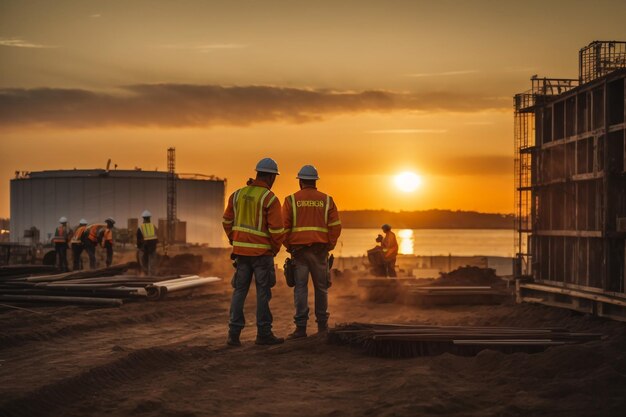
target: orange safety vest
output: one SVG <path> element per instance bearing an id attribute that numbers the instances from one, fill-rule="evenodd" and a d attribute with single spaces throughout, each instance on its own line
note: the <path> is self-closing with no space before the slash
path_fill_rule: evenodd
<path id="1" fill-rule="evenodd" d="M 81 239 L 84 232 L 87 226 L 83 225 L 84 226 L 79 226 L 75 231 L 72 237 L 71 242 L 73 244 L 79 244 L 83 241 Z"/>
<path id="2" fill-rule="evenodd" d="M 384 256 L 388 260 L 396 258 L 398 253 L 398 245 L 395 233 L 391 231 L 386 233 L 381 244 Z"/>
<path id="3" fill-rule="evenodd" d="M 113 236 L 112 229 L 111 229 L 107 227 L 107 228 L 104 229 L 103 235 L 102 246 L 104 246 L 106 242 L 111 242 L 109 243 L 113 244 Z"/>
<path id="4" fill-rule="evenodd" d="M 66 228 L 62 224 L 55 229 L 55 233 L 53 238 L 52 241 L 54 243 L 65 243 L 68 241 L 69 229 L 70 228 Z"/>
<path id="5" fill-rule="evenodd" d="M 339 218 L 338 210 L 331 196 L 319 191 L 314 187 L 306 187 L 287 197 L 283 206 L 283 214 L 286 232 L 285 246 L 289 248 L 293 245 L 310 245 L 316 243 L 328 244 L 330 251 L 334 248 L 341 232 L 341 222 Z"/>
<path id="6" fill-rule="evenodd" d="M 278 252 L 284 238 L 284 231 L 280 203 L 274 194 L 264 182 L 256 180 L 249 185 L 238 190 L 230 196 L 226 210 L 223 217 L 223 227 L 233 247 L 233 254 L 248 256 L 273 255 Z"/>
<path id="7" fill-rule="evenodd" d="M 97 243 L 98 239 L 98 233 L 99 233 L 101 229 L 106 227 L 106 224 L 97 223 L 92 225 L 87 226 L 88 235 L 88 239 L 94 243 Z"/>

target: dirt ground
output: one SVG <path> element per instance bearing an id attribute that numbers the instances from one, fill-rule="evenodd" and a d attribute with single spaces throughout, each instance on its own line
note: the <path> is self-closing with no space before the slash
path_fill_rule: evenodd
<path id="1" fill-rule="evenodd" d="M 576 346 L 554 347 L 539 354 L 505 354 L 485 350 L 476 357 L 442 356 L 407 359 L 386 359 L 370 357 L 349 347 L 329 345 L 318 335 L 272 347 L 254 346 L 254 289 L 248 296 L 246 316 L 249 323 L 242 336 L 242 348 L 225 347 L 230 291 L 228 280 L 200 293 L 166 301 L 129 303 L 120 308 L 34 307 L 39 314 L 0 308 L 0 416 L 19 416 L 407 416 L 623 416 L 626 408 L 626 325 L 541 306 L 513 305 L 421 309 L 393 304 L 377 304 L 361 301 L 354 286 L 338 282 L 331 290 L 331 323 L 360 321 L 464 325 L 561 326 L 577 331 L 602 332 L 607 339 Z M 276 333 L 284 337 L 292 328 L 292 294 L 280 281 L 272 302 Z M 308 331 L 315 332 L 313 319 Z"/>

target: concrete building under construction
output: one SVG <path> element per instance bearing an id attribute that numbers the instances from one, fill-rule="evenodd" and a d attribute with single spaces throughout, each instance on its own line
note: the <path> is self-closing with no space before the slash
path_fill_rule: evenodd
<path id="1" fill-rule="evenodd" d="M 625 89 L 626 69 L 626 42 L 608 41 L 594 41 L 579 51 L 579 75 L 578 79 L 531 78 L 532 88 L 514 97 L 516 244 L 515 274 L 518 279 L 518 301 L 538 302 L 594 314 L 626 320 L 626 274 L 625 270 L 626 208 L 626 123 Z"/>
<path id="2" fill-rule="evenodd" d="M 143 209 L 149 209 L 153 215 L 153 222 L 160 226 L 160 232 L 165 232 L 167 228 L 169 190 L 168 185 L 168 172 L 134 170 L 116 170 L 93 169 L 89 170 L 62 170 L 19 173 L 11 180 L 10 195 L 10 219 L 11 241 L 30 244 L 33 231 L 38 232 L 41 243 L 45 243 L 58 224 L 59 217 L 66 216 L 71 225 L 76 225 L 82 217 L 91 223 L 100 222 L 110 216 L 116 220 L 116 227 L 134 232 Z M 198 174 L 175 174 L 176 190 L 176 220 L 182 227 L 176 231 L 176 241 L 207 244 L 214 247 L 225 246 L 221 221 L 225 198 L 225 180 Z"/>

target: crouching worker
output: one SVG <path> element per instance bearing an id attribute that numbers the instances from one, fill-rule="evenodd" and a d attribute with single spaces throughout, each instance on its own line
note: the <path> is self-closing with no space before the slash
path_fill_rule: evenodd
<path id="1" fill-rule="evenodd" d="M 337 208 L 331 196 L 317 190 L 316 182 L 319 178 L 316 168 L 310 165 L 306 165 L 298 172 L 300 191 L 287 197 L 283 206 L 283 214 L 286 233 L 285 245 L 293 258 L 294 277 L 295 331 L 288 336 L 289 340 L 307 337 L 307 324 L 309 316 L 308 297 L 308 279 L 310 274 L 313 282 L 315 297 L 315 314 L 319 333 L 328 329 L 328 288 L 330 287 L 329 252 L 334 249 L 341 232 L 341 225 Z"/>
<path id="2" fill-rule="evenodd" d="M 244 304 L 254 275 L 256 288 L 257 304 L 256 318 L 257 328 L 256 345 L 270 345 L 283 343 L 285 339 L 276 337 L 272 332 L 273 319 L 269 304 L 272 295 L 271 289 L 276 283 L 274 264 L 274 257 L 280 249 L 284 237 L 284 233 L 280 202 L 270 189 L 279 173 L 276 162 L 269 158 L 265 158 L 256 165 L 256 179 L 246 186 L 236 191 L 230 196 L 223 218 L 224 229 L 233 248 L 232 257 L 235 261 L 236 271 L 232 280 L 233 292 L 230 309 L 229 330 L 227 344 L 231 346 L 240 346 L 240 334 L 245 325 Z"/>
<path id="3" fill-rule="evenodd" d="M 144 273 L 150 276 L 153 275 L 154 266 L 158 241 L 157 233 L 157 229 L 151 222 L 151 212 L 145 209 L 142 214 L 143 222 L 137 230 L 137 247 L 142 253 L 141 263 Z"/>

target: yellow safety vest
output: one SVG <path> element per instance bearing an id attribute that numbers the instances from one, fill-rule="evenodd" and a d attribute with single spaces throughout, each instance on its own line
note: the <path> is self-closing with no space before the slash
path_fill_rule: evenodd
<path id="1" fill-rule="evenodd" d="M 154 225 L 151 223 L 142 223 L 140 227 L 141 232 L 144 240 L 156 240 L 157 238 Z"/>
<path id="2" fill-rule="evenodd" d="M 250 247 L 255 248 L 271 249 L 269 242 L 270 234 L 263 230 L 263 219 L 264 207 L 270 205 L 275 196 L 272 196 L 271 200 L 266 203 L 267 196 L 270 194 L 270 190 L 266 188 L 257 186 L 247 186 L 234 193 L 233 200 L 234 219 L 232 231 L 241 232 L 268 239 L 269 240 L 262 239 L 258 242 L 245 242 L 236 240 L 237 232 L 232 246 Z"/>

